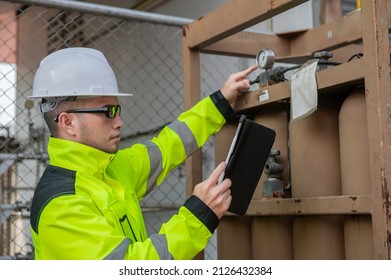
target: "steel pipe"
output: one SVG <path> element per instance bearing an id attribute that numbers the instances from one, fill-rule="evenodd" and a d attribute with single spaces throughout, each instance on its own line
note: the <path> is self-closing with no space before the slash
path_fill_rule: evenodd
<path id="1" fill-rule="evenodd" d="M 40 6 L 48 8 L 54 8 L 66 10 L 70 10 L 78 12 L 94 14 L 97 15 L 114 17 L 138 21 L 148 22 L 158 24 L 181 27 L 193 21 L 192 19 L 178 17 L 160 14 L 134 10 L 123 8 L 109 6 L 105 5 L 81 2 L 76 1 L 56 0 L 14 0 L 8 2 Z"/>

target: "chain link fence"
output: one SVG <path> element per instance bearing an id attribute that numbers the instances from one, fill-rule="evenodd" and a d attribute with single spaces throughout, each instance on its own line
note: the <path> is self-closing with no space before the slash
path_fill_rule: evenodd
<path id="1" fill-rule="evenodd" d="M 41 116 L 36 112 L 36 105 L 27 98 L 31 95 L 33 77 L 40 60 L 49 53 L 62 48 L 80 46 L 95 48 L 100 50 L 106 55 L 117 77 L 120 91 L 133 93 L 133 97 L 122 99 L 124 126 L 122 130 L 123 139 L 120 144 L 122 148 L 152 137 L 157 134 L 162 127 L 173 120 L 183 111 L 182 30 L 180 22 L 170 23 L 171 17 L 166 18 L 159 16 L 160 23 L 147 17 L 134 19 L 130 14 L 130 10 L 96 5 L 80 5 L 76 3 L 55 7 L 29 1 L 0 1 L 0 114 L 0 259 L 34 259 L 29 224 L 29 207 L 35 186 L 48 162 L 46 147 L 49 134 Z M 179 166 L 165 181 L 160 188 L 146 197 L 142 202 L 148 233 L 158 232 L 161 224 L 169 219 L 185 201 L 185 166 Z M 208 55 L 201 55 L 202 96 L 206 96 L 221 87 L 229 73 L 239 71 L 250 64 L 246 59 Z M 213 138 L 203 148 L 203 171 L 206 178 L 214 168 L 214 155 Z M 205 251 L 205 259 L 216 259 L 216 241 L 214 236 Z"/>

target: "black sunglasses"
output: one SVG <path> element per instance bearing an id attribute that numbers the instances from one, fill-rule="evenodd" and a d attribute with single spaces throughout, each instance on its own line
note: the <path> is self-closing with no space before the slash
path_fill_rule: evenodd
<path id="1" fill-rule="evenodd" d="M 77 109 L 73 109 L 65 111 L 67 113 L 104 113 L 107 118 L 114 119 L 117 114 L 120 115 L 121 113 L 121 106 L 119 105 L 113 106 L 115 105 L 107 105 L 107 106 L 99 108 L 91 108 Z M 53 120 L 56 122 L 58 122 L 59 115 Z"/>

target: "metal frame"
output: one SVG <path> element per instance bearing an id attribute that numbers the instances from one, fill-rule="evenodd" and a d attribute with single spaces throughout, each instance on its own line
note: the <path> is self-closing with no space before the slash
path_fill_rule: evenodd
<path id="1" fill-rule="evenodd" d="M 278 0 L 274 1 L 262 0 L 232 1 L 184 27 L 183 36 L 184 78 L 184 88 L 185 108 L 190 107 L 200 99 L 200 53 L 211 53 L 237 56 L 254 57 L 260 48 L 272 48 L 277 56 L 277 60 L 288 62 L 293 59 L 307 58 L 315 52 L 323 50 L 339 51 L 345 48 L 357 48 L 357 42 L 364 55 L 362 59 L 351 61 L 316 73 L 319 94 L 323 94 L 359 83 L 365 85 L 367 112 L 370 161 L 371 194 L 366 195 L 346 195 L 325 197 L 260 200 L 253 201 L 248 210 L 248 215 L 260 216 L 277 215 L 309 215 L 332 214 L 350 215 L 369 214 L 373 217 L 374 259 L 391 259 L 391 222 L 390 199 L 391 187 L 388 181 L 391 175 L 391 159 L 390 106 L 391 102 L 389 34 L 389 1 L 383 0 L 361 1 L 361 9 L 338 20 L 289 37 L 283 35 L 250 33 L 243 30 L 305 2 L 301 0 Z M 240 97 L 235 105 L 238 112 L 260 107 L 267 103 L 290 98 L 289 81 L 259 89 Z M 202 179 L 201 158 L 201 150 L 187 160 L 186 168 L 187 184 L 187 193 L 191 194 L 193 187 Z M 271 99 L 262 103 L 257 100 L 262 90 L 268 90 Z"/>

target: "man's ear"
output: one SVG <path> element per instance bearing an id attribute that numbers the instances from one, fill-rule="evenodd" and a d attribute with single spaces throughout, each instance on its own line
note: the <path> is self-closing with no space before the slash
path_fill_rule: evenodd
<path id="1" fill-rule="evenodd" d="M 67 135 L 68 137 L 72 137 L 76 136 L 76 131 L 77 131 L 76 127 L 77 123 L 77 119 L 75 116 L 75 115 L 64 112 L 62 112 L 58 117 L 58 123 L 61 133 L 63 133 Z"/>

